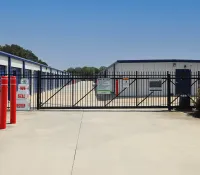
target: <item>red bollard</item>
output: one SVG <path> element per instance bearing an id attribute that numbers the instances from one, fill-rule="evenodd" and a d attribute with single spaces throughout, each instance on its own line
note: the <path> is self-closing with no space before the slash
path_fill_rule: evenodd
<path id="1" fill-rule="evenodd" d="M 11 76 L 10 81 L 10 123 L 12 124 L 16 124 L 16 90 L 17 92 L 16 87 L 16 78 L 15 76 Z"/>
<path id="2" fill-rule="evenodd" d="M 0 129 L 6 129 L 6 125 L 7 113 L 7 106 L 8 90 L 8 77 L 6 76 L 2 76 L 1 79 L 1 112 L 0 110 L 1 115 L 0 122 L 1 120 L 0 125 Z"/>
<path id="3" fill-rule="evenodd" d="M 0 126 L 1 124 L 1 76 L 0 78 Z"/>
<path id="4" fill-rule="evenodd" d="M 116 96 L 118 96 L 119 92 L 119 87 L 118 80 L 116 80 Z"/>

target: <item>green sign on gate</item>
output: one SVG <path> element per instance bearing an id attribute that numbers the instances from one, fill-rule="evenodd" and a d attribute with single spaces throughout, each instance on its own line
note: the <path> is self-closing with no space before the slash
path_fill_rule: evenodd
<path id="1" fill-rule="evenodd" d="M 98 82 L 97 87 L 97 94 L 111 94 L 112 92 L 112 80 L 109 78 L 98 78 L 98 80 L 97 84 Z"/>

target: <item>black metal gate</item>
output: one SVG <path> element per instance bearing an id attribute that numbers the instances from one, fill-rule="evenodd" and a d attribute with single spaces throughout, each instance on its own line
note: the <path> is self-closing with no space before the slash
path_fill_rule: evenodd
<path id="1" fill-rule="evenodd" d="M 184 76 L 180 76 L 181 74 L 179 70 L 178 73 L 166 72 L 140 72 L 106 73 L 95 75 L 78 74 L 60 75 L 42 74 L 38 71 L 38 76 L 37 109 L 67 109 L 110 108 L 166 108 L 170 110 L 174 108 L 178 108 L 182 105 L 181 101 L 189 101 L 186 107 L 194 107 L 197 99 L 197 95 L 199 80 L 199 72 L 192 74 L 185 74 Z M 101 94 L 98 88 L 98 83 L 100 80 L 105 79 L 109 80 L 111 90 L 109 94 Z M 187 90 L 190 89 L 190 92 Z"/>

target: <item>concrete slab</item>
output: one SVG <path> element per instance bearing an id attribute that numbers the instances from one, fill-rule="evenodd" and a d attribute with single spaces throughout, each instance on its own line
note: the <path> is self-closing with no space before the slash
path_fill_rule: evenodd
<path id="1" fill-rule="evenodd" d="M 51 175 L 64 174 L 66 175 L 71 173 L 71 168 L 74 157 L 74 152 L 76 145 L 78 132 L 80 124 L 80 120 L 82 116 L 82 113 L 76 112 L 67 113 L 63 112 L 19 112 L 18 115 L 18 124 L 14 126 L 9 125 L 7 129 L 8 130 L 0 131 L 0 175 Z"/>
<path id="2" fill-rule="evenodd" d="M 200 170 L 199 164 L 200 160 L 200 140 L 198 139 L 200 131 L 200 120 L 187 117 L 183 114 L 175 112 L 170 113 L 166 112 L 129 112 L 125 113 L 121 112 L 107 112 L 103 113 L 84 113 L 84 116 L 80 135 L 75 164 L 73 171 L 73 175 L 87 175 L 91 174 L 100 175 L 104 174 L 108 175 L 112 174 L 119 175 L 134 175 L 132 174 L 143 175 L 149 174 L 156 175 L 188 175 L 192 174 L 195 175 L 199 174 Z"/>
<path id="3" fill-rule="evenodd" d="M 132 174 L 143 175 L 149 174 L 158 175 L 199 175 L 200 169 L 199 163 L 200 161 L 200 142 L 199 138 L 200 128 L 200 120 L 187 116 L 183 113 L 177 112 L 162 112 L 146 110 L 84 110 L 85 111 L 53 111 L 27 112 L 22 112 L 18 113 L 18 124 L 14 126 L 9 125 L 6 131 L 0 131 L 0 175 L 47 175 L 60 175 L 64 174 L 83 175 L 108 175 L 112 174 L 119 175 L 134 175 Z"/>

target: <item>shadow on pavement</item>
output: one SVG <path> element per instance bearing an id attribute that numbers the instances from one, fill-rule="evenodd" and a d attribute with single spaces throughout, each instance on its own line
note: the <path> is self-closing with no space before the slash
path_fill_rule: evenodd
<path id="1" fill-rule="evenodd" d="M 41 113 L 42 111 L 45 112 L 49 111 L 52 112 L 170 112 L 166 109 L 151 109 L 153 110 L 145 109 L 130 109 L 132 110 L 128 109 L 62 109 L 64 110 L 59 109 L 55 109 L 49 110 L 50 109 L 46 110 L 40 110 Z M 178 112 L 176 111 L 169 111 L 172 112 Z"/>
<path id="2" fill-rule="evenodd" d="M 199 118 L 200 120 L 200 111 L 189 111 L 184 113 L 188 114 L 187 115 L 195 118 Z"/>

